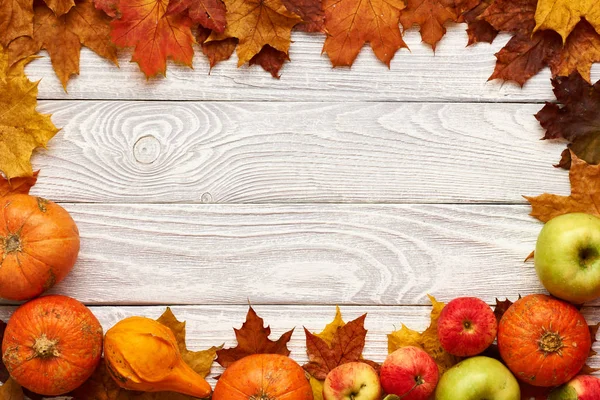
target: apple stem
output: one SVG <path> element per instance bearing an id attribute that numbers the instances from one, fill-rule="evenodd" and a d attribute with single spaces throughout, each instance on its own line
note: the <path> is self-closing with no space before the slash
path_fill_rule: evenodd
<path id="1" fill-rule="evenodd" d="M 419 386 L 425 383 L 423 379 L 420 375 L 419 375 L 415 377 L 415 383 L 411 389 L 399 397 L 399 399 L 402 399 L 407 396 L 415 389 Z"/>

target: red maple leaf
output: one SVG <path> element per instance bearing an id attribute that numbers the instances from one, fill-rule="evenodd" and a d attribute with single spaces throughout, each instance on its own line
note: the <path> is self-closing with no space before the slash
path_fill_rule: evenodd
<path id="1" fill-rule="evenodd" d="M 131 60 L 138 63 L 142 71 L 149 77 L 159 74 L 166 75 L 166 65 L 167 57 L 191 67 L 194 52 L 192 46 L 194 39 L 191 31 L 192 21 L 187 15 L 166 15 L 168 0 L 128 0 L 118 2 L 117 8 L 120 18 L 110 23 L 112 30 L 111 35 L 112 41 L 118 46 L 123 47 L 136 46 Z"/>
<path id="2" fill-rule="evenodd" d="M 201 25 L 204 27 L 215 31 L 221 33 L 225 30 L 226 24 L 226 8 L 224 3 L 220 0 L 170 0 L 168 5 L 166 15 L 174 15 L 182 13 L 186 11 L 189 17 L 192 21 Z"/>
<path id="3" fill-rule="evenodd" d="M 293 329 L 283 334 L 276 342 L 269 339 L 271 332 L 270 326 L 264 327 L 264 320 L 258 316 L 252 307 L 250 307 L 245 322 L 240 329 L 234 329 L 235 334 L 237 341 L 237 347 L 217 351 L 217 362 L 225 368 L 232 364 L 236 361 L 252 354 L 279 354 L 289 356 L 290 352 L 287 345 L 293 333 Z"/>

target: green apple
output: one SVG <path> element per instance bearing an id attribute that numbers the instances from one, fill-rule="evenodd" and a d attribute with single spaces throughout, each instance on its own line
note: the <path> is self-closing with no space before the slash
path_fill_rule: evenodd
<path id="1" fill-rule="evenodd" d="M 481 356 L 477 357 L 469 358 L 459 363 L 450 369 L 443 375 L 438 384 L 435 394 L 435 400 L 479 400 L 483 399 L 490 400 L 521 400 L 519 383 L 509 370 L 500 362 L 492 358 Z"/>
<path id="2" fill-rule="evenodd" d="M 535 266 L 539 279 L 547 290 L 554 296 L 578 304 L 584 303 L 600 297 L 600 218 L 585 213 L 572 213 L 556 217 L 545 224 L 538 237 L 535 253 Z"/>

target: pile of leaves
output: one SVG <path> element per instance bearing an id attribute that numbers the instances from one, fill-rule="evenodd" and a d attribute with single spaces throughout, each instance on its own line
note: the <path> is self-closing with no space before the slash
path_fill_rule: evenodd
<path id="1" fill-rule="evenodd" d="M 555 76 L 579 72 L 589 80 L 590 65 L 600 59 L 600 15 L 593 0 L 425 0 L 66 0 L 1 0 L 0 5 L 6 11 L 0 15 L 0 45 L 8 49 L 11 65 L 44 49 L 48 51 L 54 68 L 65 89 L 71 76 L 79 73 L 79 55 L 81 46 L 85 46 L 117 65 L 117 48 L 133 48 L 133 59 L 147 77 L 166 74 L 167 59 L 192 67 L 195 44 L 208 57 L 211 67 L 237 53 L 238 65 L 258 64 L 277 78 L 284 63 L 289 60 L 291 30 L 325 34 L 323 52 L 327 54 L 333 66 L 351 66 L 365 43 L 369 43 L 377 58 L 388 66 L 398 50 L 407 47 L 402 37 L 405 30 L 418 25 L 422 39 L 434 49 L 446 32 L 445 24 L 463 22 L 468 23 L 469 43 L 492 42 L 500 30 L 515 35 L 497 55 L 498 62 L 491 78 L 510 80 L 523 84 L 545 66 L 549 66 Z"/>

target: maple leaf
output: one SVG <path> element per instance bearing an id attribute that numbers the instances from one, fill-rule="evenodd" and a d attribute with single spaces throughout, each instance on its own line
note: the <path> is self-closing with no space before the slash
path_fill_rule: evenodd
<path id="1" fill-rule="evenodd" d="M 477 6 L 466 12 L 461 16 L 468 25 L 467 32 L 469 39 L 467 46 L 477 43 L 482 42 L 492 43 L 499 32 L 488 22 L 481 18 L 482 15 L 491 4 L 492 4 L 493 0 L 482 0 Z"/>
<path id="2" fill-rule="evenodd" d="M 559 77 L 552 80 L 554 92 L 559 104 L 553 103 L 547 103 L 535 116 L 546 131 L 543 139 L 565 139 L 570 142 L 568 149 L 564 151 L 562 159 L 558 166 L 569 169 L 571 165 L 571 152 L 575 153 L 578 157 L 591 164 L 600 164 L 600 112 L 600 82 L 590 86 L 579 74 L 575 73 L 567 77 Z"/>
<path id="3" fill-rule="evenodd" d="M 279 78 L 279 72 L 285 62 L 290 60 L 289 56 L 284 52 L 275 49 L 268 45 L 265 45 L 261 50 L 261 51 L 250 60 L 249 65 L 259 64 L 264 70 L 270 73 L 275 78 Z"/>
<path id="4" fill-rule="evenodd" d="M 75 6 L 74 0 L 43 0 L 46 4 L 54 13 L 58 17 L 62 16 L 71 10 L 71 8 Z"/>
<path id="5" fill-rule="evenodd" d="M 477 0 L 406 0 L 407 7 L 401 12 L 400 21 L 404 29 L 408 29 L 414 25 L 420 26 L 420 32 L 422 40 L 430 45 L 435 50 L 437 44 L 446 32 L 445 24 L 449 22 L 458 22 L 463 13 L 474 8 L 480 2 Z"/>
<path id="6" fill-rule="evenodd" d="M 16 177 L 25 177 L 33 175 L 30 159 L 34 150 L 38 147 L 45 147 L 47 143 L 58 131 L 51 121 L 50 115 L 41 114 L 36 111 L 37 101 L 37 84 L 28 80 L 24 73 L 24 66 L 34 58 L 25 58 L 9 67 L 8 56 L 4 49 L 0 47 L 0 95 L 0 170 L 9 180 Z"/>
<path id="7" fill-rule="evenodd" d="M 313 334 L 305 328 L 307 351 L 309 362 L 302 367 L 314 378 L 320 381 L 324 380 L 329 372 L 338 366 L 346 363 L 358 361 L 367 363 L 377 368 L 377 364 L 367 360 L 362 359 L 362 352 L 364 348 L 367 331 L 364 327 L 364 323 L 366 314 L 346 324 L 343 322 L 339 308 L 337 308 L 336 316 L 333 322 L 327 325 L 324 331 L 320 334 Z"/>
<path id="8" fill-rule="evenodd" d="M 132 60 L 138 63 L 143 73 L 148 77 L 155 76 L 159 74 L 166 75 L 166 62 L 168 58 L 191 67 L 194 53 L 192 46 L 194 39 L 191 31 L 192 21 L 187 15 L 166 15 L 168 0 L 129 0 L 120 2 L 117 6 L 118 14 L 120 18 L 111 22 L 111 34 L 112 40 L 118 47 L 135 47 Z"/>
<path id="9" fill-rule="evenodd" d="M 237 347 L 226 349 L 220 349 L 217 353 L 217 362 L 222 366 L 226 368 L 238 360 L 253 354 L 277 354 L 289 356 L 290 352 L 287 345 L 293 333 L 294 329 L 283 334 L 276 342 L 269 339 L 271 332 L 270 326 L 264 327 L 264 320 L 258 316 L 252 307 L 249 307 L 246 320 L 240 329 L 234 329 L 235 334 L 237 341 Z"/>
<path id="10" fill-rule="evenodd" d="M 23 400 L 25 399 L 23 391 L 20 385 L 10 378 L 0 387 L 0 399 L 5 400 Z"/>
<path id="11" fill-rule="evenodd" d="M 34 26 L 32 38 L 21 38 L 11 43 L 9 48 L 11 52 L 11 63 L 36 53 L 42 49 L 46 49 L 50 56 L 53 67 L 65 90 L 69 79 L 73 75 L 79 74 L 80 49 L 82 44 L 95 52 L 99 55 L 117 64 L 116 48 L 110 41 L 110 30 L 109 26 L 110 18 L 95 8 L 91 0 L 85 0 L 80 2 L 65 15 L 58 17 L 44 5 L 36 6 L 34 12 Z"/>
<path id="12" fill-rule="evenodd" d="M 219 41 L 229 38 L 235 38 L 239 40 L 237 48 L 238 66 L 245 64 L 258 54 L 265 45 L 269 45 L 275 49 L 288 54 L 291 38 L 291 29 L 301 21 L 300 17 L 287 9 L 280 0 L 225 0 L 227 11 L 227 25 L 223 33 L 213 32 L 206 42 Z"/>
<path id="13" fill-rule="evenodd" d="M 502 301 L 496 298 L 496 305 L 494 308 L 494 314 L 498 323 L 499 323 L 502 318 L 504 314 L 513 303 L 512 301 L 511 301 L 507 298 L 506 300 Z"/>
<path id="14" fill-rule="evenodd" d="M 536 25 L 534 31 L 547 29 L 556 31 L 562 38 L 565 43 L 567 38 L 583 16 L 590 24 L 592 24 L 598 33 L 600 33 L 600 8 L 597 0 L 539 0 L 535 16 Z"/>
<path id="15" fill-rule="evenodd" d="M 563 196 L 546 193 L 536 197 L 525 197 L 532 206 L 532 212 L 529 214 L 543 222 L 547 222 L 551 219 L 560 215 L 576 212 L 581 212 L 595 215 L 600 217 L 600 165 L 590 165 L 576 156 L 572 154 L 572 164 L 569 173 L 571 188 L 571 194 L 568 196 Z"/>
<path id="16" fill-rule="evenodd" d="M 119 0 L 94 0 L 94 2 L 96 9 L 104 11 L 107 15 L 114 18 L 114 17 L 118 17 L 118 10 L 117 8 Z"/>
<path id="17" fill-rule="evenodd" d="M 488 80 L 499 79 L 507 81 L 513 81 L 522 86 L 550 62 L 560 50 L 561 44 L 560 37 L 552 32 L 538 32 L 532 37 L 526 34 L 520 33 L 512 37 L 504 48 L 503 48 L 496 54 L 497 62 L 493 73 Z"/>
<path id="18" fill-rule="evenodd" d="M 229 59 L 233 54 L 238 43 L 237 38 L 227 38 L 222 40 L 207 42 L 206 41 L 211 34 L 212 30 L 200 26 L 198 28 L 196 38 L 197 42 L 201 44 L 202 50 L 209 60 L 211 70 L 218 63 Z"/>
<path id="19" fill-rule="evenodd" d="M 0 46 L 7 47 L 11 41 L 20 36 L 31 36 L 33 33 L 33 1 L 29 0 L 0 0 L 0 24 Z"/>
<path id="20" fill-rule="evenodd" d="M 92 376 L 80 387 L 70 394 L 77 400 L 193 400 L 194 398 L 186 395 L 170 392 L 160 392 L 148 393 L 126 390 L 120 388 L 109 374 L 105 364 L 103 358 Z M 222 347 L 211 347 L 210 349 L 202 351 L 188 351 L 186 344 L 186 335 L 185 322 L 178 321 L 169 307 L 157 320 L 157 321 L 171 329 L 176 338 L 178 346 L 184 361 L 197 373 L 202 377 L 206 377 L 209 373 L 217 352 Z"/>
<path id="21" fill-rule="evenodd" d="M 351 66 L 365 43 L 369 43 L 378 59 L 385 63 L 389 67 L 391 60 L 400 48 L 407 47 L 402 38 L 399 26 L 400 11 L 405 8 L 404 0 L 323 0 L 323 7 L 325 11 L 325 27 L 327 34 L 323 49 L 328 55 L 333 66 Z"/>
<path id="22" fill-rule="evenodd" d="M 425 351 L 434 359 L 440 371 L 440 375 L 460 361 L 460 358 L 451 355 L 443 349 L 437 335 L 437 327 L 440 314 L 445 304 L 436 300 L 433 296 L 428 295 L 433 306 L 430 318 L 431 322 L 428 328 L 422 333 L 410 329 L 403 325 L 400 329 L 388 335 L 388 349 L 389 353 L 406 346 L 414 346 L 422 348 Z"/>
<path id="23" fill-rule="evenodd" d="M 531 35 L 535 24 L 534 18 L 537 0 L 495 0 L 491 5 L 484 10 L 480 17 L 483 20 L 489 23 L 492 27 L 498 31 L 517 33 L 521 33 Z"/>
<path id="24" fill-rule="evenodd" d="M 36 171 L 31 177 L 15 178 L 10 181 L 0 176 L 0 198 L 8 195 L 15 194 L 29 194 L 31 187 L 35 185 L 39 172 L 40 171 Z"/>
<path id="25" fill-rule="evenodd" d="M 175 15 L 187 11 L 189 17 L 194 23 L 198 23 L 204 27 L 220 33 L 225 30 L 226 22 L 226 8 L 224 3 L 220 0 L 170 0 L 167 8 L 166 15 Z"/>
<path id="26" fill-rule="evenodd" d="M 302 18 L 303 22 L 296 27 L 299 30 L 307 32 L 325 32 L 325 15 L 322 4 L 322 0 L 282 0 L 283 3 L 288 10 L 298 15 Z"/>

